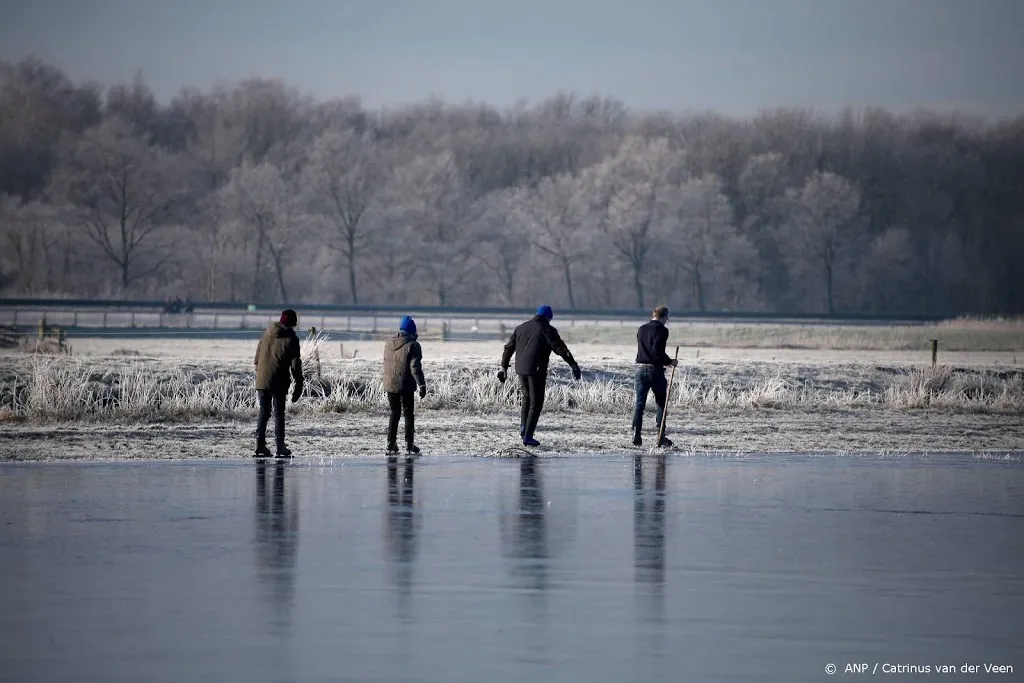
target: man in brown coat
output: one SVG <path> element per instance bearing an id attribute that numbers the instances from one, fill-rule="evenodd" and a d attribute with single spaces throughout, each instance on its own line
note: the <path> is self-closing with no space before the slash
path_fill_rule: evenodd
<path id="1" fill-rule="evenodd" d="M 264 333 L 258 345 L 254 362 L 256 369 L 256 388 L 259 398 L 259 417 L 257 427 L 257 445 L 254 457 L 269 457 L 271 454 L 266 445 L 266 429 L 272 410 L 275 421 L 276 455 L 281 458 L 291 458 L 291 451 L 285 446 L 285 408 L 290 382 L 294 380 L 292 402 L 297 401 L 302 392 L 304 384 L 299 341 L 294 331 L 297 324 L 297 315 L 294 310 L 288 309 L 282 312 L 279 322 L 271 324 Z"/>
<path id="2" fill-rule="evenodd" d="M 404 414 L 406 447 L 409 454 L 416 454 L 421 451 L 414 443 L 414 393 L 418 390 L 421 399 L 425 396 L 426 390 L 425 380 L 422 369 L 422 350 L 417 338 L 417 329 L 414 320 L 406 315 L 400 323 L 400 331 L 385 341 L 383 357 L 384 363 L 383 380 L 384 388 L 387 393 L 390 411 L 387 436 L 387 453 L 398 453 L 397 434 L 399 418 Z"/>

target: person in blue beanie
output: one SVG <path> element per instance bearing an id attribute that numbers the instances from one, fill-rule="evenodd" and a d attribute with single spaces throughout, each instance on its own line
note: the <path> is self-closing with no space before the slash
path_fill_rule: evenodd
<path id="1" fill-rule="evenodd" d="M 540 446 L 534 435 L 543 406 L 549 360 L 552 351 L 559 356 L 570 366 L 574 380 L 581 379 L 581 371 L 571 353 L 550 321 L 554 318 L 552 308 L 546 304 L 540 306 L 532 319 L 516 327 L 504 348 L 497 378 L 502 384 L 506 380 L 511 358 L 515 354 L 515 372 L 519 376 L 522 399 L 520 433 L 525 446 Z"/>
<path id="2" fill-rule="evenodd" d="M 397 434 L 399 419 L 404 416 L 405 436 L 407 454 L 418 454 L 421 450 L 414 444 L 414 395 L 418 389 L 420 399 L 424 398 L 426 393 L 426 385 L 422 367 L 422 350 L 417 338 L 417 330 L 415 322 L 409 315 L 401 319 L 399 332 L 385 341 L 383 357 L 384 362 L 383 383 L 388 399 L 390 411 L 387 436 L 387 453 L 398 453 Z"/>

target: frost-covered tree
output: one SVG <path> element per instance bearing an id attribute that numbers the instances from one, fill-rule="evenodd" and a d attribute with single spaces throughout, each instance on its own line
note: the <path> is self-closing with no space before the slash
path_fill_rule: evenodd
<path id="1" fill-rule="evenodd" d="M 451 304 L 466 287 L 480 266 L 478 241 L 476 231 L 483 207 L 469 189 L 452 153 L 446 152 L 418 157 L 396 169 L 386 195 L 387 211 L 391 219 L 392 232 L 384 236 L 383 249 L 408 251 L 413 257 L 412 264 L 421 286 L 432 293 L 436 304 L 442 306 Z"/>
<path id="2" fill-rule="evenodd" d="M 51 184 L 50 195 L 54 201 L 74 208 L 73 217 L 87 238 L 95 243 L 117 268 L 120 291 L 123 296 L 133 282 L 159 271 L 172 257 L 174 250 L 168 230 L 179 217 L 174 213 L 182 206 L 190 180 L 187 168 L 178 157 L 148 145 L 134 134 L 131 126 L 122 119 L 112 117 L 87 132 L 64 152 Z"/>
<path id="3" fill-rule="evenodd" d="M 268 254 L 282 303 L 289 303 L 286 273 L 292 257 L 300 243 L 302 234 L 308 234 L 309 219 L 304 210 L 302 193 L 297 186 L 297 178 L 285 173 L 275 165 L 266 161 L 255 165 L 245 162 L 232 172 L 226 185 L 221 189 L 220 196 L 225 215 L 233 218 L 239 230 L 255 236 L 254 262 L 251 298 L 257 302 L 264 293 L 264 253 Z"/>
<path id="4" fill-rule="evenodd" d="M 9 195 L 0 195 L 0 272 L 7 273 L 11 285 L 20 292 L 31 293 L 52 290 L 56 283 L 56 276 L 66 264 L 62 262 L 61 246 L 66 245 L 67 229 L 55 207 L 40 201 L 24 203 L 17 197 Z"/>
<path id="5" fill-rule="evenodd" d="M 738 232 L 733 221 L 733 210 L 722 189 L 721 181 L 711 173 L 688 180 L 681 185 L 675 198 L 674 214 L 676 221 L 673 256 L 685 273 L 690 284 L 691 299 L 698 310 L 704 311 L 714 307 L 734 307 L 748 303 L 757 297 L 752 296 L 757 270 L 757 253 L 748 240 Z"/>
<path id="6" fill-rule="evenodd" d="M 915 256 L 911 236 L 906 228 L 890 228 L 873 240 L 862 274 L 862 287 L 864 303 L 874 309 L 883 312 L 894 312 L 906 307 L 907 302 L 913 299 L 916 275 Z"/>
<path id="7" fill-rule="evenodd" d="M 324 217 L 326 225 L 326 246 L 340 256 L 348 277 L 350 299 L 353 304 L 359 304 L 357 277 L 361 257 L 369 244 L 373 222 L 371 212 L 380 208 L 378 200 L 386 182 L 385 170 L 379 153 L 370 136 L 347 130 L 343 132 L 328 131 L 314 141 L 306 173 L 307 181 L 306 188 L 312 199 L 312 210 Z"/>
<path id="8" fill-rule="evenodd" d="M 863 243 L 863 231 L 858 221 L 860 194 L 856 187 L 845 178 L 829 172 L 815 172 L 808 177 L 802 188 L 788 190 L 787 195 L 789 219 L 783 239 L 787 242 L 787 254 L 794 269 L 811 277 L 817 276 L 824 289 L 826 307 L 829 314 L 835 312 L 835 297 L 834 288 L 838 269 L 855 257 Z"/>
<path id="9" fill-rule="evenodd" d="M 498 281 L 496 291 L 500 292 L 504 306 L 516 306 L 518 286 L 530 251 L 529 238 L 521 224 L 515 220 L 515 209 L 516 193 L 513 189 L 493 192 L 484 198 L 485 208 L 481 221 L 480 237 L 482 244 L 481 260 L 484 266 Z"/>
<path id="10" fill-rule="evenodd" d="M 594 236 L 587 228 L 587 202 L 580 180 L 567 172 L 542 180 L 534 187 L 523 187 L 518 190 L 514 203 L 514 216 L 529 236 L 531 245 L 551 260 L 561 274 L 565 285 L 569 306 L 575 308 L 577 299 L 574 290 L 575 269 L 585 268 L 592 245 L 590 241 Z"/>
<path id="11" fill-rule="evenodd" d="M 606 212 L 606 236 L 614 256 L 631 276 L 636 305 L 643 310 L 646 306 L 645 295 L 645 277 L 649 276 L 649 268 L 657 249 L 666 247 L 668 242 L 668 218 L 680 169 L 681 156 L 671 150 L 666 139 L 660 138 L 648 141 L 635 137 L 625 139 L 617 154 L 596 167 L 593 174 L 593 196 L 598 198 L 597 210 Z"/>

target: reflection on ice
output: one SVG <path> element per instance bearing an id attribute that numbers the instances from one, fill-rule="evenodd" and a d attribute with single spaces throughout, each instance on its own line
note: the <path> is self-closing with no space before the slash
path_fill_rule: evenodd
<path id="1" fill-rule="evenodd" d="M 0 467 L 0 601 L 0 680 L 178 683 L 191 680 L 302 681 L 308 680 L 451 681 L 819 681 L 829 661 L 941 661 L 953 654 L 964 661 L 996 661 L 1024 668 L 1019 659 L 1024 591 L 1019 575 L 1024 517 L 1024 470 L 1019 463 L 837 457 L 699 458 L 633 454 L 582 458 L 347 460 L 343 466 L 316 468 L 296 462 L 259 464 L 214 462 L 12 465 Z"/>
<path id="2" fill-rule="evenodd" d="M 296 564 L 299 536 L 299 512 L 296 486 L 286 486 L 286 466 L 280 461 L 273 466 L 272 490 L 268 494 L 267 465 L 261 462 L 256 465 L 255 545 L 259 577 L 267 586 L 276 625 L 283 629 L 290 628 L 294 601 Z"/>
<path id="3" fill-rule="evenodd" d="M 500 516 L 504 555 L 510 559 L 509 570 L 519 587 L 525 591 L 530 608 L 532 621 L 541 621 L 545 615 L 545 593 L 548 587 L 549 546 L 545 497 L 539 460 L 533 457 L 523 457 L 519 461 L 517 508 L 514 514 Z"/>
<path id="4" fill-rule="evenodd" d="M 389 579 L 396 589 L 399 603 L 399 615 L 402 620 L 407 622 L 411 620 L 411 605 L 414 583 L 414 568 L 417 551 L 417 533 L 421 518 L 416 512 L 414 505 L 414 458 L 407 458 L 401 470 L 401 484 L 397 457 L 389 457 L 387 461 L 387 506 L 385 528 L 385 552 L 389 567 Z"/>
<path id="5" fill-rule="evenodd" d="M 663 620 L 665 570 L 665 513 L 666 455 L 660 454 L 653 463 L 639 456 L 634 458 L 633 469 L 634 501 L 634 557 L 635 581 L 643 594 L 638 597 L 650 620 L 659 623 Z M 648 470 L 648 485 L 645 489 L 644 469 Z M 651 475 L 649 469 L 653 469 L 653 487 L 650 481 Z"/>

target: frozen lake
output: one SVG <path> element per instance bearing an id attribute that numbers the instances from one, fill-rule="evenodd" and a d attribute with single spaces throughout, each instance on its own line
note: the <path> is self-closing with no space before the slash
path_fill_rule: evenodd
<path id="1" fill-rule="evenodd" d="M 1024 464 L 957 457 L 685 457 L 667 456 L 530 459 L 336 460 L 333 466 L 222 461 L 4 464 L 0 473 L 0 680 L 81 682 L 286 681 L 518 682 L 525 681 L 826 681 L 825 665 L 855 663 L 931 666 L 993 663 L 1014 666 L 1014 673 L 993 678 L 985 673 L 942 675 L 940 680 L 1021 680 L 1024 653 Z"/>

